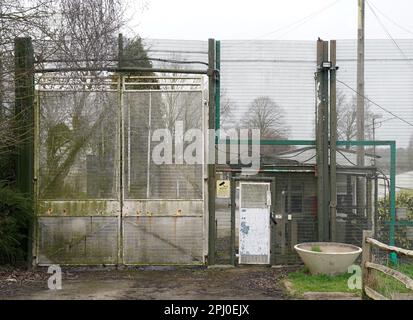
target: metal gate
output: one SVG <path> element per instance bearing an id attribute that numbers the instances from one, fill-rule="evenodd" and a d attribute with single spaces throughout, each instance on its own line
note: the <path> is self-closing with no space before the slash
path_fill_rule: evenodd
<path id="1" fill-rule="evenodd" d="M 192 142 L 182 136 L 190 129 L 201 130 L 202 160 L 204 156 L 205 113 L 203 99 L 203 78 L 191 76 L 157 75 L 152 74 L 144 76 L 127 76 L 119 75 L 68 77 L 63 76 L 41 77 L 36 89 L 37 100 L 35 134 L 35 174 L 36 208 L 38 219 L 36 234 L 36 261 L 37 265 L 63 264 L 204 264 L 204 196 L 205 162 L 190 164 L 183 161 L 177 150 L 185 150 Z M 162 144 L 171 145 L 172 162 L 156 163 L 152 157 Z M 159 139 L 159 132 L 164 132 L 163 139 Z"/>

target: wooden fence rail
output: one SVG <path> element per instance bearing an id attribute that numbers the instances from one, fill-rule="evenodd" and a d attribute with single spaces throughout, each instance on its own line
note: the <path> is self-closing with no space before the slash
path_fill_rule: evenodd
<path id="1" fill-rule="evenodd" d="M 383 265 L 377 264 L 372 261 L 372 246 L 388 252 L 392 252 L 409 257 L 413 257 L 413 250 L 409 250 L 393 246 L 389 246 L 374 239 L 373 238 L 373 231 L 363 231 L 363 250 L 362 255 L 363 295 L 363 299 L 384 300 L 389 300 L 389 299 L 368 286 L 369 282 L 372 278 L 371 270 L 375 270 L 395 279 L 404 285 L 408 289 L 413 290 L 413 280 L 406 275 L 398 271 Z"/>

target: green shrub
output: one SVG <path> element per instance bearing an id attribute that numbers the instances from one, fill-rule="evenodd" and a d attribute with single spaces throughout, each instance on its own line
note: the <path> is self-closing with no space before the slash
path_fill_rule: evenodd
<path id="1" fill-rule="evenodd" d="M 4 183 L 0 182 L 0 263 L 13 263 L 24 261 L 26 257 L 27 249 L 28 232 L 30 224 L 34 221 L 34 217 L 32 201 L 23 195 Z"/>
<path id="2" fill-rule="evenodd" d="M 413 191 L 401 191 L 396 193 L 396 208 L 407 208 L 407 217 L 409 220 L 413 220 Z M 390 201 L 388 197 L 387 198 L 378 200 L 378 222 L 380 226 L 385 226 L 385 224 L 391 220 L 390 207 Z M 412 244 L 410 240 L 407 239 L 406 234 L 406 227 L 396 227 L 395 241 L 397 246 L 405 248 L 411 248 Z M 387 234 L 386 229 L 378 230 L 385 233 L 383 234 L 379 234 L 379 238 L 385 239 Z"/>

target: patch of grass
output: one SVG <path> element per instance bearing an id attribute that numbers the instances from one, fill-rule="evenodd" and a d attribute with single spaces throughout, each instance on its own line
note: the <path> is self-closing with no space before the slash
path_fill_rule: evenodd
<path id="1" fill-rule="evenodd" d="M 315 245 L 311 247 L 311 251 L 316 252 L 322 252 L 321 247 L 317 245 Z"/>
<path id="2" fill-rule="evenodd" d="M 362 290 L 352 290 L 348 288 L 348 280 L 351 274 L 343 274 L 334 276 L 324 275 L 311 275 L 306 268 L 301 269 L 301 270 L 291 273 L 287 276 L 287 280 L 291 282 L 293 287 L 294 292 L 298 295 L 302 295 L 306 292 L 337 292 L 354 293 L 360 295 Z"/>

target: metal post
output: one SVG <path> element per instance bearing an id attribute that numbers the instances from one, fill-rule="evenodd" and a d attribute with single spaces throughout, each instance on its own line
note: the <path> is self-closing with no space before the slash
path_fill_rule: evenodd
<path id="1" fill-rule="evenodd" d="M 379 186 L 378 181 L 378 176 L 377 171 L 374 176 L 374 202 L 373 221 L 373 226 L 372 231 L 373 229 L 373 234 L 376 235 L 378 231 L 377 232 L 378 222 L 378 190 Z"/>
<path id="2" fill-rule="evenodd" d="M 16 146 L 16 168 L 17 186 L 20 191 L 33 199 L 34 193 L 34 99 L 34 53 L 31 37 L 24 38 L 16 38 L 14 43 L 15 57 L 15 113 L 17 126 L 16 131 L 16 136 L 23 141 Z M 32 267 L 33 257 L 32 253 L 33 245 L 34 224 L 28 225 L 28 268 Z"/>
<path id="3" fill-rule="evenodd" d="M 390 144 L 391 154 L 390 179 L 390 211 L 391 215 L 390 232 L 390 246 L 395 246 L 395 235 L 396 213 L 396 144 L 397 143 L 393 142 Z M 393 264 L 397 264 L 397 255 L 393 251 L 390 255 L 390 259 Z"/>
<path id="4" fill-rule="evenodd" d="M 215 163 L 208 163 L 208 213 L 209 217 L 208 222 L 208 265 L 215 265 L 215 241 L 216 237 L 215 220 L 215 206 L 216 190 Z M 208 90 L 209 96 L 209 107 L 208 128 L 211 130 L 215 130 L 215 109 L 216 81 L 215 62 L 216 44 L 214 39 L 209 39 L 208 44 L 208 61 L 209 65 L 208 70 L 209 86 Z M 215 138 L 210 143 L 214 144 L 208 146 L 208 152 L 214 152 L 214 157 L 209 157 L 209 159 L 215 159 Z"/>
<path id="5" fill-rule="evenodd" d="M 365 0 L 358 0 L 358 34 L 357 57 L 357 110 L 356 114 L 357 130 L 357 141 L 365 141 L 365 110 L 364 105 L 365 85 L 364 80 L 365 82 Z M 363 178 L 357 178 L 357 212 L 359 216 L 364 215 L 365 203 L 365 184 Z M 364 146 L 361 145 L 357 147 L 357 165 L 360 167 L 364 167 L 365 161 Z"/>
<path id="6" fill-rule="evenodd" d="M 230 263 L 231 265 L 235 265 L 235 229 L 236 221 L 235 223 L 236 217 L 236 182 L 234 178 L 233 180 L 233 174 L 231 173 L 230 187 L 231 201 L 231 217 L 230 226 L 231 230 L 230 237 Z"/>
<path id="7" fill-rule="evenodd" d="M 318 70 L 317 79 L 319 88 L 318 90 L 319 106 L 318 104 L 317 135 L 316 139 L 317 147 L 317 200 L 318 208 L 317 212 L 318 220 L 318 233 L 319 241 L 328 241 L 329 235 L 329 191 L 329 173 L 328 136 L 328 70 L 322 67 L 323 62 L 328 62 L 328 42 L 320 40 L 317 43 L 317 60 Z"/>
<path id="8" fill-rule="evenodd" d="M 118 264 L 123 263 L 123 207 L 125 196 L 125 189 L 124 185 L 125 181 L 124 158 L 125 155 L 124 150 L 124 97 L 123 93 L 124 83 L 124 77 L 120 72 L 118 75 L 118 108 L 119 144 L 119 155 L 118 153 L 119 161 L 119 183 L 120 201 L 119 205 L 120 207 L 118 219 Z M 119 33 L 118 40 L 118 68 L 123 68 L 123 35 Z M 128 118 L 128 130 L 130 130 L 130 118 Z M 128 164 L 128 172 L 130 172 L 130 167 Z M 130 154 L 128 151 L 128 157 L 130 160 Z M 130 144 L 130 140 L 128 137 L 128 144 Z M 130 179 L 128 179 L 129 184 Z M 129 113 L 129 107 L 128 110 Z"/>
<path id="9" fill-rule="evenodd" d="M 124 142 L 125 138 L 124 133 L 124 93 L 123 95 L 124 80 L 123 76 L 119 73 L 118 84 L 118 110 L 119 142 L 119 183 L 120 201 L 119 205 L 120 207 L 118 219 L 118 264 L 123 263 L 123 208 L 125 196 L 125 190 L 124 183 L 125 179 L 124 160 Z M 129 153 L 127 157 L 130 157 Z M 127 169 L 130 170 L 130 168 Z"/>
<path id="10" fill-rule="evenodd" d="M 124 49 L 123 37 L 122 33 L 119 33 L 118 38 L 118 67 L 121 68 L 124 66 L 123 63 L 124 53 L 123 55 Z"/>
<path id="11" fill-rule="evenodd" d="M 330 194 L 330 233 L 331 241 L 336 241 L 336 222 L 337 200 L 337 189 L 336 162 L 336 153 L 337 133 L 337 129 L 336 86 L 336 41 L 332 40 L 330 43 L 330 60 L 332 66 L 330 72 Z"/>
<path id="12" fill-rule="evenodd" d="M 220 93 L 221 95 L 220 88 L 220 72 L 221 64 L 220 41 L 216 41 L 216 69 L 218 73 L 219 73 L 217 78 L 216 79 L 216 94 L 215 98 L 216 108 L 215 107 L 216 113 L 215 115 L 216 119 L 215 127 L 218 132 L 221 128 L 220 123 Z M 218 138 L 222 137 L 221 136 L 220 133 Z"/>
<path id="13" fill-rule="evenodd" d="M 372 124 L 372 129 L 373 141 L 377 140 L 376 139 L 376 134 L 375 121 L 376 119 L 373 115 Z M 375 168 L 376 166 L 376 147 L 374 144 L 373 149 L 373 161 Z"/>
<path id="14" fill-rule="evenodd" d="M 148 114 L 149 112 L 148 127 L 148 134 L 147 145 L 148 143 L 147 150 L 147 191 L 146 193 L 147 199 L 150 199 L 151 194 L 150 189 L 150 180 L 151 176 L 150 172 L 151 158 L 151 145 L 152 123 L 151 119 L 152 109 L 152 94 L 153 93 L 149 92 L 149 107 Z"/>
<path id="15" fill-rule="evenodd" d="M 371 175 L 366 176 L 366 207 L 367 221 L 367 225 L 369 229 L 370 230 L 374 230 L 373 226 L 374 224 L 373 214 L 372 199 L 373 192 L 372 187 L 372 179 L 373 179 Z"/>

